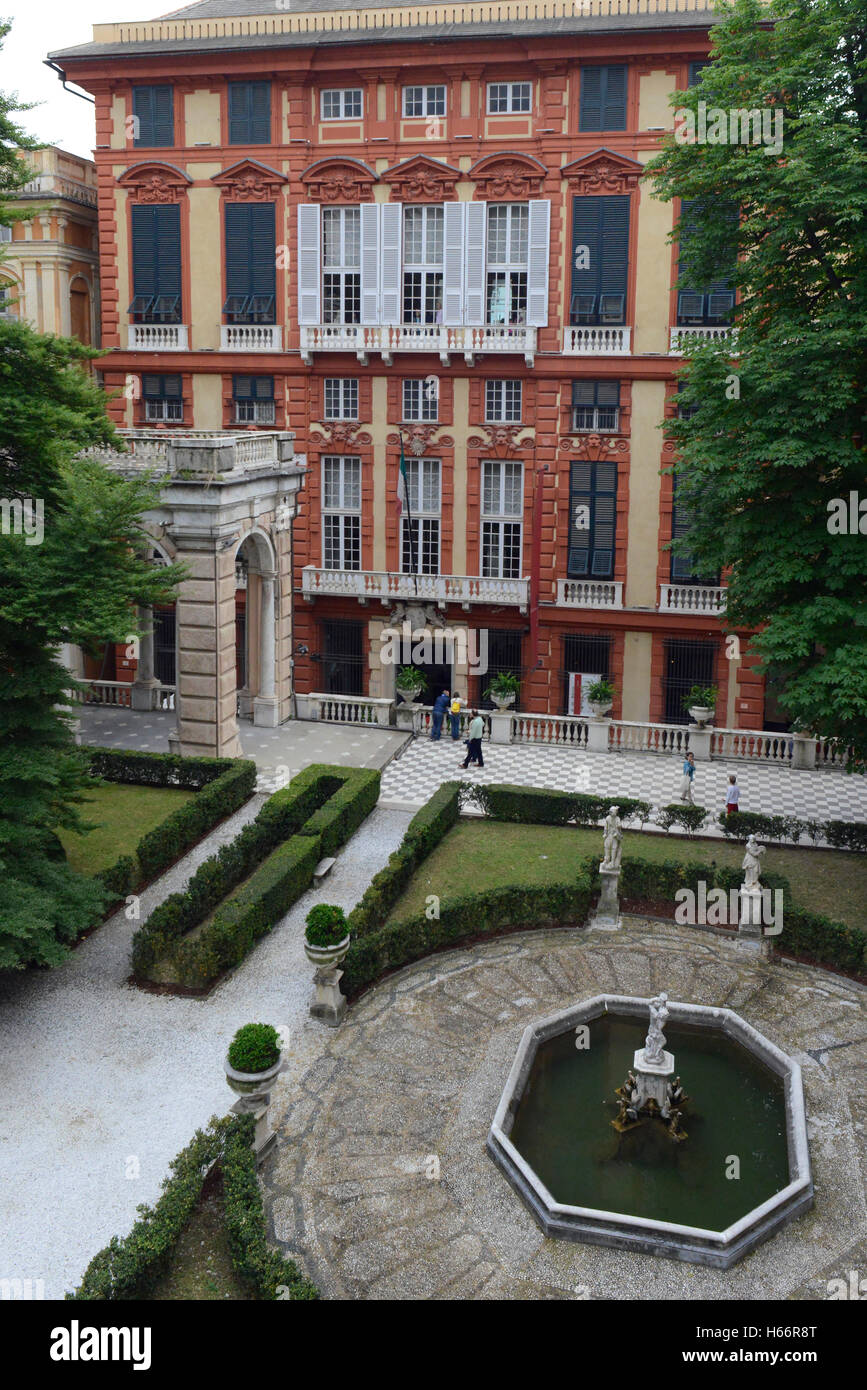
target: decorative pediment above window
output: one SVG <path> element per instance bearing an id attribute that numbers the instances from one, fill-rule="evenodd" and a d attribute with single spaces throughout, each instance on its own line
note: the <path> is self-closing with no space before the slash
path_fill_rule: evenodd
<path id="1" fill-rule="evenodd" d="M 471 168 L 467 177 L 476 182 L 476 196 L 487 201 L 512 200 L 526 200 L 539 197 L 542 182 L 548 173 L 546 167 L 535 158 L 518 152 L 509 151 L 487 156 L 480 160 Z"/>
<path id="2" fill-rule="evenodd" d="M 342 204 L 368 202 L 372 201 L 372 186 L 378 179 L 376 173 L 364 162 L 350 158 L 326 157 L 308 167 L 301 176 L 308 199 L 312 202 L 337 203 Z"/>
<path id="3" fill-rule="evenodd" d="M 441 202 L 454 200 L 455 194 L 455 185 L 463 176 L 460 170 L 424 155 L 417 155 L 394 166 L 380 176 L 382 181 L 390 185 L 392 200 L 403 202 Z"/>
<path id="4" fill-rule="evenodd" d="M 560 438 L 559 450 L 570 455 L 573 459 L 598 462 L 610 459 L 624 461 L 629 451 L 628 440 L 616 436 L 593 434 L 571 434 Z"/>
<path id="5" fill-rule="evenodd" d="M 252 159 L 243 159 L 212 178 L 212 182 L 220 187 L 223 197 L 232 201 L 249 202 L 263 202 L 276 200 L 282 186 L 288 182 L 284 175 L 271 167 Z"/>
<path id="6" fill-rule="evenodd" d="M 645 169 L 638 162 L 601 147 L 593 153 L 561 167 L 560 176 L 567 179 L 570 189 L 577 194 L 623 194 L 632 192 Z"/>
<path id="7" fill-rule="evenodd" d="M 468 438 L 467 443 L 468 448 L 485 452 L 495 457 L 500 458 L 513 454 L 518 454 L 532 447 L 534 438 L 532 430 L 521 424 L 492 424 L 486 426 L 482 435 L 474 435 Z"/>
<path id="8" fill-rule="evenodd" d="M 428 455 L 432 449 L 448 449 L 454 447 L 454 439 L 447 434 L 440 434 L 440 425 L 435 422 L 426 423 L 421 422 L 402 427 L 401 431 L 387 435 L 387 443 L 394 447 L 400 447 L 402 440 L 408 452 L 414 457 L 422 457 Z"/>
<path id="9" fill-rule="evenodd" d="M 144 161 L 131 167 L 116 180 L 118 184 L 127 189 L 133 201 L 141 203 L 166 204 L 179 202 L 192 180 L 186 173 L 175 165 L 154 161 Z"/>
<path id="10" fill-rule="evenodd" d="M 331 447 L 351 447 L 370 446 L 373 442 L 371 435 L 367 432 L 362 430 L 357 422 L 343 421 L 332 422 L 326 421 L 314 423 L 311 427 L 319 432 L 321 439 L 314 436 L 315 442 L 321 446 L 327 445 Z"/>

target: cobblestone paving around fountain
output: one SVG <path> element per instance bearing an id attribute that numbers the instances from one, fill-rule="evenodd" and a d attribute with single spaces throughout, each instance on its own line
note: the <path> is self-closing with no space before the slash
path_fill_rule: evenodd
<path id="1" fill-rule="evenodd" d="M 275 1238 L 299 1259 L 329 1299 L 827 1299 L 828 1281 L 867 1271 L 867 1210 L 863 1178 L 867 1100 L 861 1080 L 867 1048 L 867 990 L 841 977 L 792 963 L 767 962 L 748 945 L 685 927 L 627 918 L 620 932 L 546 931 L 518 935 L 429 958 L 390 977 L 351 1007 L 342 1028 L 324 1038 L 315 1060 L 309 1046 L 294 1056 L 274 1095 L 273 1113 L 279 1143 L 264 1172 L 267 1204 Z M 523 1030 L 531 1020 L 603 991 L 649 996 L 664 988 L 672 998 L 733 1008 L 802 1064 L 816 1200 L 814 1208 L 726 1273 L 629 1252 L 546 1239 L 484 1150 L 485 1138 Z"/>

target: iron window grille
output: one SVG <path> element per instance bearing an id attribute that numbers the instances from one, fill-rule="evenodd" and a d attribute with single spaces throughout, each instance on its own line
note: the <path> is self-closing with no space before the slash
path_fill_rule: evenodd
<path id="1" fill-rule="evenodd" d="M 576 382 L 572 386 L 572 427 L 574 432 L 596 432 L 615 433 L 619 427 L 619 406 L 620 382 Z"/>

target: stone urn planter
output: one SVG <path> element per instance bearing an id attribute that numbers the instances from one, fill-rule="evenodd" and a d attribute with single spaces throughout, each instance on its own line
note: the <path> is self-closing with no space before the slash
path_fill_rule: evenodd
<path id="1" fill-rule="evenodd" d="M 349 948 L 350 937 L 348 933 L 340 942 L 331 946 L 314 946 L 305 940 L 304 947 L 308 960 L 320 969 L 326 969 L 338 966 L 344 958 Z"/>
<path id="2" fill-rule="evenodd" d="M 513 692 L 505 696 L 499 696 L 492 693 L 490 698 L 497 708 L 502 711 L 511 707 L 515 702 L 516 694 Z"/>
<path id="3" fill-rule="evenodd" d="M 613 699 L 606 701 L 588 701 L 588 705 L 593 717 L 598 719 L 607 715 L 613 705 Z"/>
<path id="4" fill-rule="evenodd" d="M 255 1123 L 254 1136 L 252 1146 L 258 1163 L 262 1162 L 274 1146 L 277 1138 L 271 1129 L 269 1111 L 272 1087 L 285 1065 L 282 1050 L 276 1062 L 266 1069 L 258 1072 L 246 1072 L 235 1069 L 226 1056 L 224 1063 L 227 1084 L 239 1098 L 232 1107 L 232 1114 L 252 1114 Z"/>
<path id="5" fill-rule="evenodd" d="M 227 1056 L 224 1062 L 227 1084 L 238 1095 L 244 1097 L 267 1097 L 276 1078 L 283 1069 L 284 1061 L 282 1051 L 277 1062 L 264 1071 L 252 1073 L 239 1071 L 232 1067 Z"/>
<path id="6" fill-rule="evenodd" d="M 690 706 L 688 712 L 691 717 L 700 728 L 704 727 L 706 723 L 712 719 L 714 714 L 714 709 L 707 706 Z"/>
<path id="7" fill-rule="evenodd" d="M 399 698 L 407 703 L 414 703 L 417 699 L 422 689 L 421 684 L 410 688 L 406 688 L 396 687 L 396 693 Z"/>
<path id="8" fill-rule="evenodd" d="M 340 984 L 343 974 L 339 967 L 349 949 L 350 937 L 348 931 L 340 939 L 324 944 L 313 944 L 307 936 L 336 935 L 341 929 L 345 930 L 345 920 L 342 908 L 318 903 L 308 915 L 304 946 L 306 957 L 316 968 L 314 978 L 315 992 L 310 1007 L 311 1016 L 333 1027 L 339 1026 L 346 1011 L 346 1000 L 341 991 Z"/>

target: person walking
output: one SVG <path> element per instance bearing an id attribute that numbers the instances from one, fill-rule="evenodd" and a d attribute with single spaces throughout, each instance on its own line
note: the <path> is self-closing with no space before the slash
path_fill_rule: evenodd
<path id="1" fill-rule="evenodd" d="M 440 740 L 444 717 L 449 705 L 450 694 L 448 689 L 444 689 L 434 702 L 432 712 L 432 726 L 431 739 L 435 741 Z"/>
<path id="2" fill-rule="evenodd" d="M 681 787 L 680 799 L 686 803 L 694 804 L 692 785 L 695 773 L 694 755 L 691 752 L 686 755 L 682 768 L 683 776 Z"/>
<path id="3" fill-rule="evenodd" d="M 735 773 L 729 775 L 726 797 L 726 818 L 739 811 L 739 802 L 740 790 Z"/>
<path id="4" fill-rule="evenodd" d="M 449 708 L 451 731 L 451 736 L 453 741 L 458 741 L 460 737 L 460 715 L 462 704 L 461 697 L 455 692 L 453 692 Z"/>
<path id="5" fill-rule="evenodd" d="M 484 731 L 484 722 L 478 710 L 474 710 L 468 732 L 468 750 L 466 759 L 460 766 L 466 770 L 470 762 L 474 762 L 480 768 L 484 767 L 482 752 L 482 739 Z"/>

